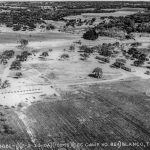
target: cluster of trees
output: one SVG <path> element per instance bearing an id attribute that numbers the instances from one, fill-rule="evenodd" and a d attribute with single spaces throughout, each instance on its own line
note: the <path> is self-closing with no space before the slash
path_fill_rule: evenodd
<path id="1" fill-rule="evenodd" d="M 14 61 L 13 61 L 10 67 L 10 70 L 14 70 L 12 69 L 16 70 L 20 70 L 21 68 L 21 62 L 17 60 L 16 60 Z"/>
<path id="2" fill-rule="evenodd" d="M 108 63 L 110 62 L 109 58 L 107 58 L 96 56 L 95 58 L 103 62 Z"/>
<path id="3" fill-rule="evenodd" d="M 86 60 L 90 55 L 91 54 L 95 52 L 98 52 L 100 56 L 101 55 L 105 57 L 111 57 L 113 53 L 114 54 L 115 53 L 114 49 L 116 48 L 114 47 L 119 47 L 120 43 L 119 45 L 119 42 L 114 42 L 116 43 L 103 43 L 102 45 L 92 46 L 94 47 L 89 47 L 86 45 L 82 45 L 79 47 L 80 49 L 78 52 L 82 53 L 79 55 L 82 57 L 81 60 Z M 104 60 L 104 59 L 102 60 L 108 62 L 108 60 Z"/>
<path id="4" fill-rule="evenodd" d="M 6 24 L 7 27 L 12 27 L 14 31 L 24 30 L 24 31 L 28 29 L 29 30 L 33 30 L 37 27 L 36 26 L 37 23 L 42 24 L 40 23 L 45 23 L 41 18 L 41 13 L 40 13 L 41 11 L 40 10 L 38 11 L 33 10 L 33 11 L 25 9 L 25 10 L 23 9 L 19 9 L 21 10 L 12 10 L 9 12 L 4 12 L 0 14 L 0 23 Z"/>
<path id="5" fill-rule="evenodd" d="M 99 54 L 104 56 L 107 57 L 111 57 L 111 56 L 113 53 L 114 48 L 114 44 L 109 43 L 107 44 L 108 43 L 104 43 L 100 46 L 99 47 L 98 52 Z"/>
<path id="6" fill-rule="evenodd" d="M 20 54 L 22 55 L 18 55 L 16 56 L 16 60 L 21 61 L 26 61 L 28 57 L 28 56 L 33 55 L 27 51 L 24 51 Z"/>
<path id="7" fill-rule="evenodd" d="M 111 16 L 107 18 L 109 18 L 109 22 L 105 22 L 101 23 L 94 28 L 101 31 L 100 34 L 107 34 L 105 35 L 110 34 L 103 31 L 105 31 L 105 30 L 114 28 L 118 28 L 118 29 L 123 31 L 127 33 L 128 34 L 130 34 L 132 32 L 145 32 L 150 33 L 150 23 L 149 25 L 150 19 L 150 14 L 146 12 L 147 13 L 139 13 L 123 17 L 124 16 L 116 17 Z"/>
<path id="8" fill-rule="evenodd" d="M 132 47 L 137 47 L 142 45 L 142 43 L 136 42 L 132 43 L 131 44 Z"/>
<path id="9" fill-rule="evenodd" d="M 8 27 L 12 27 L 14 31 L 16 31 L 23 30 L 21 31 L 31 30 L 31 31 L 35 29 L 36 28 L 36 24 L 42 24 L 42 23 L 46 24 L 47 23 L 43 20 L 53 20 L 57 21 L 60 20 L 64 20 L 63 17 L 71 15 L 81 14 L 81 12 L 75 11 L 70 10 L 65 8 L 60 10 L 49 10 L 43 9 L 40 7 L 30 8 L 32 7 L 28 7 L 25 9 L 7 9 L 11 11 L 5 12 L 1 12 L 0 15 L 0 23 L 4 24 Z M 52 29 L 54 29 L 54 26 L 50 25 L 48 27 L 47 25 L 47 30 Z"/>
<path id="10" fill-rule="evenodd" d="M 150 21 L 150 12 L 148 11 L 144 13 L 138 13 L 131 15 L 130 14 L 130 18 L 136 22 L 137 23 L 144 23 L 142 22 L 149 23 Z"/>
<path id="11" fill-rule="evenodd" d="M 135 21 L 130 19 L 131 18 L 125 17 L 112 17 L 114 18 L 109 21 L 110 22 L 105 22 L 105 21 L 90 29 L 83 34 L 83 38 L 89 40 L 96 40 L 98 37 L 99 36 L 119 37 L 121 38 L 130 39 L 134 38 L 131 33 L 132 32 L 134 32 L 138 30 L 135 28 L 139 27 L 135 25 Z M 119 30 L 117 31 L 112 30 L 114 29 L 118 29 Z M 120 32 L 119 31 L 123 31 L 122 33 Z"/>
<path id="12" fill-rule="evenodd" d="M 51 24 L 49 24 L 46 26 L 46 30 L 54 30 L 55 28 L 55 26 Z"/>
<path id="13" fill-rule="evenodd" d="M 82 4 L 78 5 L 76 2 L 74 7 L 73 3 L 75 2 L 71 2 L 71 4 L 69 8 L 67 3 L 59 3 L 60 8 L 56 8 L 59 6 L 55 5 L 52 7 L 58 9 L 44 9 L 40 7 L 36 6 L 32 7 L 29 5 L 24 9 L 16 9 L 6 8 L 11 11 L 5 11 L 0 13 L 0 23 L 4 24 L 8 27 L 12 27 L 14 31 L 16 31 L 23 30 L 21 31 L 29 30 L 33 30 L 36 28 L 36 24 L 45 24 L 47 23 L 43 20 L 54 20 L 56 21 L 61 20 L 66 21 L 63 17 L 73 15 L 79 15 L 82 13 L 96 13 L 113 12 L 116 10 L 104 10 L 102 9 L 113 8 L 120 8 L 125 5 L 124 4 L 124 3 L 120 4 L 120 2 L 117 2 L 117 4 L 107 3 L 104 2 L 100 4 L 99 2 L 93 2 L 95 3 L 90 2 L 87 7 L 87 3 L 86 1 L 86 5 L 82 5 L 85 2 L 81 2 Z M 139 32 L 150 32 L 149 26 L 150 17 L 149 13 L 139 13 L 137 14 L 136 14 L 124 17 L 109 17 L 110 21 L 109 23 L 105 23 L 101 24 L 96 28 L 100 28 L 102 27 L 106 29 L 108 28 L 117 27 L 129 33 L 136 31 Z M 70 26 L 70 25 L 74 27 L 75 25 L 80 26 L 84 23 L 88 25 L 92 25 L 95 20 L 95 18 L 90 19 L 92 20 L 87 20 L 81 21 L 81 19 L 75 20 L 77 19 L 67 20 L 66 26 Z M 48 29 L 46 30 L 54 29 L 54 25 L 49 25 L 45 27 Z"/>
<path id="14" fill-rule="evenodd" d="M 144 64 L 144 62 L 149 60 L 146 55 L 146 54 L 143 53 L 139 51 L 135 48 L 131 48 L 128 50 L 128 54 L 131 55 L 132 58 L 137 59 L 134 61 L 134 65 L 136 66 L 140 66 Z"/>
<path id="15" fill-rule="evenodd" d="M 95 48 L 96 47 L 88 47 L 87 45 L 83 45 L 79 47 L 80 49 L 78 52 L 82 53 L 80 54 L 81 58 L 80 59 L 84 61 L 85 59 L 86 61 L 88 57 L 89 59 L 90 54 L 94 52 Z"/>
<path id="16" fill-rule="evenodd" d="M 94 47 L 88 47 L 87 45 L 83 45 L 79 47 L 80 49 L 80 51 L 78 52 L 89 53 L 90 54 L 94 52 Z"/>
<path id="17" fill-rule="evenodd" d="M 5 58 L 9 59 L 13 57 L 15 53 L 13 50 L 7 50 L 3 52 L 1 56 L 1 57 L 5 57 Z"/>
<path id="18" fill-rule="evenodd" d="M 38 24 L 45 23 L 44 19 L 45 20 L 56 20 L 56 21 L 60 20 L 64 20 L 63 17 L 73 15 L 79 15 L 83 13 L 105 13 L 115 12 L 115 10 L 103 10 L 106 9 L 112 8 L 110 9 L 116 8 L 118 9 L 125 6 L 130 6 L 132 7 L 137 6 L 135 7 L 143 6 L 147 8 L 150 8 L 150 7 L 147 2 L 141 3 L 140 4 L 140 5 L 131 3 L 121 2 L 73 2 L 69 2 L 69 4 L 64 2 L 58 3 L 60 2 L 45 4 L 36 2 L 36 4 L 31 4 L 31 3 L 27 5 L 22 9 L 18 7 L 18 9 L 14 9 L 10 7 L 4 8 L 6 7 L 2 7 L 5 11 L 0 13 L 0 23 L 6 24 L 6 26 L 11 27 L 13 27 L 13 30 L 17 31 L 18 30 L 24 30 L 22 31 L 29 30 L 34 30 L 36 27 L 37 22 Z M 110 20 L 115 20 L 115 22 L 113 22 L 107 25 L 104 26 L 110 28 L 110 27 L 115 25 L 126 30 L 127 32 L 131 32 L 135 30 L 136 26 L 134 26 L 134 22 L 137 23 L 149 22 L 150 20 L 149 13 L 146 14 L 140 13 L 125 17 L 118 17 L 120 18 L 115 17 Z M 45 9 L 40 6 L 51 6 L 51 9 Z M 89 25 L 94 23 L 95 19 L 93 19 L 89 22 L 87 22 Z M 136 28 L 136 30 L 141 30 L 142 25 Z M 82 24 L 81 20 L 79 21 L 78 21 L 77 25 L 81 25 Z M 70 25 L 74 26 L 74 23 L 71 22 L 67 24 Z M 16 6 L 21 6 L 17 2 Z M 48 27 L 49 30 L 52 27 Z M 148 30 L 148 27 L 146 27 L 146 30 Z M 133 21 L 128 21 L 129 19 Z"/>
<path id="19" fill-rule="evenodd" d="M 120 68 L 126 71 L 132 72 L 130 71 L 132 71 L 131 68 L 125 66 L 126 60 L 124 59 L 116 59 L 116 60 L 110 67 L 116 68 Z"/>
<path id="20" fill-rule="evenodd" d="M 80 26 L 84 24 L 87 25 L 93 25 L 94 21 L 95 23 L 96 18 L 93 17 L 92 19 L 88 19 L 87 21 L 87 19 L 81 20 L 80 18 L 78 19 L 65 19 L 66 23 L 65 28 L 69 26 L 75 27 L 76 26 Z"/>
<path id="21" fill-rule="evenodd" d="M 8 60 L 14 56 L 15 52 L 12 50 L 7 50 L 3 52 L 1 56 L 0 54 L 1 63 L 3 64 L 6 64 Z"/>
<path id="22" fill-rule="evenodd" d="M 133 30 L 134 32 L 135 24 L 134 20 L 133 20 L 128 17 L 121 17 L 123 16 L 119 17 L 111 17 L 113 16 L 109 17 L 109 22 L 105 22 L 105 21 L 96 26 L 95 29 L 103 31 L 104 30 L 108 29 L 117 28 L 121 30 L 128 32 L 126 33 L 131 33 Z"/>
<path id="23" fill-rule="evenodd" d="M 96 40 L 98 37 L 98 33 L 93 29 L 91 29 L 87 31 L 83 34 L 83 38 L 87 40 Z"/>
<path id="24" fill-rule="evenodd" d="M 119 62 L 117 61 L 115 62 L 110 66 L 116 68 L 120 68 L 124 66 L 124 63 L 123 62 Z"/>
<path id="25" fill-rule="evenodd" d="M 27 7 L 29 8 L 24 9 L 20 9 L 16 10 L 11 9 L 11 11 L 5 12 L 1 12 L 0 15 L 0 23 L 4 24 L 8 27 L 12 27 L 14 31 L 18 31 L 20 30 L 24 31 L 29 30 L 31 31 L 35 29 L 37 24 L 45 24 L 47 23 L 43 20 L 51 20 L 58 21 L 60 20 L 65 21 L 63 18 L 63 17 L 71 15 L 74 15 L 81 14 L 81 12 L 69 10 L 65 8 L 66 9 L 56 10 L 45 10 L 39 7 L 31 8 Z M 46 28 L 48 30 L 54 29 L 55 28 L 54 26 L 50 24 L 51 25 L 47 25 Z M 82 22 L 78 22 L 77 25 L 80 25 L 81 23 Z M 70 23 L 69 23 L 66 25 L 74 25 Z"/>
<path id="26" fill-rule="evenodd" d="M 116 60 L 111 66 L 111 67 L 120 68 L 121 68 L 125 65 L 126 61 L 125 59 L 121 59 L 120 58 L 116 59 Z"/>

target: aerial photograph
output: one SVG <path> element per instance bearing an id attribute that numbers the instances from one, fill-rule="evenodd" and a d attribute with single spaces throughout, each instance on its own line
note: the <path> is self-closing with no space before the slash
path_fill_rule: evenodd
<path id="1" fill-rule="evenodd" d="M 63 1 L 13 1 L 0 1 L 0 150 L 150 150 L 150 1 Z"/>

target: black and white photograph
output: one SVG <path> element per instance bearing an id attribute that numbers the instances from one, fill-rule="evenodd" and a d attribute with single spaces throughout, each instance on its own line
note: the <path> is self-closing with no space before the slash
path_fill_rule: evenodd
<path id="1" fill-rule="evenodd" d="M 130 0 L 123 1 L 107 0 L 99 0 L 95 1 L 89 0 L 78 1 L 52 0 L 31 0 L 27 1 L 23 0 L 14 1 L 0 0 L 0 150 L 150 150 L 150 1 Z"/>

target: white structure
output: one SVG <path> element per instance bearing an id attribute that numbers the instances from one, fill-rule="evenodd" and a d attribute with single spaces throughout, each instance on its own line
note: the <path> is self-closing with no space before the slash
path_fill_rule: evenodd
<path id="1" fill-rule="evenodd" d="M 49 85 L 34 85 L 32 86 L 27 86 L 19 87 L 21 86 L 10 88 L 4 89 L 0 89 L 0 104 L 3 105 L 12 106 L 16 106 L 20 103 L 22 102 L 29 103 L 30 103 L 34 101 L 39 100 L 40 96 L 43 95 L 49 95 L 47 96 L 55 94 L 58 95 L 58 93 Z"/>

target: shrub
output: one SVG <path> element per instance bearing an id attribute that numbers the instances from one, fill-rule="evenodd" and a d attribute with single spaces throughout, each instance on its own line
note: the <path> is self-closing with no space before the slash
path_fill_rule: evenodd
<path id="1" fill-rule="evenodd" d="M 88 60 L 86 59 L 90 56 L 89 55 L 88 53 L 84 53 L 79 55 L 82 57 L 81 60 Z"/>
<path id="2" fill-rule="evenodd" d="M 118 59 L 120 58 L 116 59 L 116 62 L 120 62 L 125 64 L 126 62 L 126 60 L 124 59 Z"/>
<path id="3" fill-rule="evenodd" d="M 89 53 L 93 53 L 94 49 L 86 46 L 87 45 L 83 45 L 81 46 L 80 47 L 80 51 L 79 52 Z"/>
<path id="4" fill-rule="evenodd" d="M 144 64 L 144 62 L 139 60 L 135 60 L 137 61 L 133 61 L 135 62 L 132 64 L 135 64 L 133 65 L 138 67 Z"/>
<path id="5" fill-rule="evenodd" d="M 4 89 L 10 86 L 10 84 L 8 80 L 5 80 L 2 84 L 1 82 L 0 88 L 3 89 Z"/>
<path id="6" fill-rule="evenodd" d="M 28 40 L 24 39 L 22 39 L 19 41 L 22 47 L 24 47 L 28 45 Z"/>
<path id="7" fill-rule="evenodd" d="M 10 69 L 14 69 L 17 70 L 21 69 L 21 65 L 20 61 L 16 61 L 18 60 L 14 61 L 13 61 L 10 67 Z"/>
<path id="8" fill-rule="evenodd" d="M 135 42 L 130 45 L 134 47 L 135 47 L 143 45 L 141 44 L 143 43 Z"/>
<path id="9" fill-rule="evenodd" d="M 46 27 L 47 30 L 54 30 L 55 28 L 55 26 L 51 24 L 48 24 Z"/>
<path id="10" fill-rule="evenodd" d="M 59 57 L 64 59 L 69 58 L 69 55 L 67 54 L 63 54 Z"/>
<path id="11" fill-rule="evenodd" d="M 92 29 L 93 30 L 90 30 L 86 32 L 83 34 L 83 38 L 87 40 L 96 40 L 98 37 L 98 33 L 96 33 L 96 31 Z"/>
<path id="12" fill-rule="evenodd" d="M 70 45 L 69 49 L 70 51 L 74 51 L 75 49 L 75 45 Z"/>
<path id="13" fill-rule="evenodd" d="M 19 31 L 21 29 L 21 25 L 13 25 L 13 31 Z"/>

